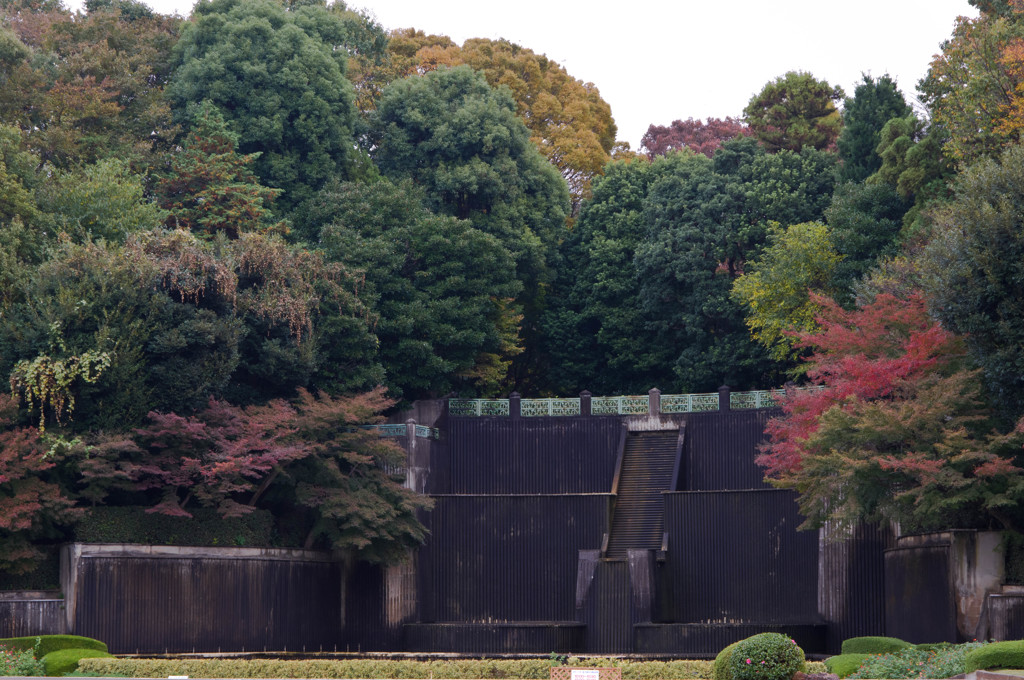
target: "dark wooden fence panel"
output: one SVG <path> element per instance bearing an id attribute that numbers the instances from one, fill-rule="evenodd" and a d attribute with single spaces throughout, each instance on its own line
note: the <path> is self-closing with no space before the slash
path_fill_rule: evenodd
<path id="1" fill-rule="evenodd" d="M 586 650 L 590 653 L 628 653 L 633 651 L 633 606 L 631 590 L 629 564 L 625 561 L 601 561 L 596 566 L 593 579 L 583 609 L 581 618 L 587 627 L 586 638 Z"/>
<path id="2" fill-rule="evenodd" d="M 117 546 L 77 546 L 81 551 L 71 566 L 73 586 L 64 588 L 74 610 L 74 630 L 68 632 L 104 640 L 112 653 L 212 652 L 223 651 L 332 651 L 340 638 L 341 576 L 339 566 L 326 558 L 313 559 L 310 551 L 295 551 L 165 548 L 165 554 L 141 554 L 145 546 L 126 547 L 120 552 L 88 552 Z"/>
<path id="3" fill-rule="evenodd" d="M 454 623 L 408 624 L 405 628 L 406 651 L 413 652 L 492 654 L 528 654 L 572 653 L 582 651 L 585 631 L 583 624 L 546 622 L 542 624 L 519 623 L 471 624 Z"/>
<path id="4" fill-rule="evenodd" d="M 885 603 L 886 635 L 900 638 L 912 643 L 959 642 L 956 621 L 956 607 L 952 585 L 949 543 L 900 547 L 885 551 Z"/>
<path id="5" fill-rule="evenodd" d="M 434 496 L 435 506 L 428 518 L 431 534 L 419 560 L 421 618 L 423 622 L 575 621 L 575 596 L 578 550 L 598 549 L 607 526 L 608 494 L 553 496 Z"/>
<path id="6" fill-rule="evenodd" d="M 764 481 L 764 472 L 754 462 L 758 445 L 765 440 L 764 428 L 770 418 L 781 413 L 781 409 L 751 410 L 701 413 L 688 414 L 686 422 L 686 435 L 684 473 L 681 478 L 678 490 L 697 491 L 753 489 L 771 488 Z"/>
<path id="7" fill-rule="evenodd" d="M 639 654 L 683 656 L 689 658 L 714 658 L 725 646 L 754 635 L 766 632 L 775 632 L 790 636 L 808 654 L 824 653 L 827 627 L 823 624 L 801 624 L 779 625 L 771 623 L 751 624 L 638 624 L 635 629 L 636 641 L 635 652 Z"/>
<path id="8" fill-rule="evenodd" d="M 793 492 L 778 490 L 752 490 L 727 492 L 682 492 L 665 494 L 666 512 L 665 526 L 669 536 L 667 567 L 670 571 L 673 616 L 676 623 L 808 623 L 817 621 L 818 532 L 797 532 L 800 521 Z"/>
<path id="9" fill-rule="evenodd" d="M 448 419 L 447 454 L 439 451 L 438 456 L 447 455 L 448 460 L 438 467 L 447 471 L 451 481 L 447 488 L 438 476 L 432 482 L 432 491 L 459 494 L 557 494 L 608 493 L 611 489 L 623 423 L 619 417 L 550 417 L 528 418 L 488 417 L 478 418 L 464 417 Z"/>
<path id="10" fill-rule="evenodd" d="M 1019 592 L 1015 593 L 998 593 L 988 595 L 987 600 L 989 608 L 990 636 L 993 640 L 1000 641 L 1024 639 L 1024 593 Z"/>
<path id="11" fill-rule="evenodd" d="M 39 591 L 8 591 L 0 593 L 0 638 L 4 638 L 51 634 L 61 634 L 65 632 L 64 601 L 59 592 Z"/>
<path id="12" fill-rule="evenodd" d="M 854 637 L 885 635 L 885 584 L 884 551 L 894 546 L 895 540 L 892 530 L 874 525 L 859 525 L 849 537 L 841 540 L 831 534 L 826 526 L 820 554 L 819 589 L 819 609 L 828 626 L 828 653 L 839 654 L 843 640 Z"/>

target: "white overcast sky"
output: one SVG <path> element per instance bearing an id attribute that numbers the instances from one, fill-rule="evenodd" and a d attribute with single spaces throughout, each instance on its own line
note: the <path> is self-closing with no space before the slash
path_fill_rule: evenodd
<path id="1" fill-rule="evenodd" d="M 957 15 L 977 16 L 967 0 L 718 0 L 617 0 L 516 0 L 508 3 L 479 0 L 348 0 L 349 7 L 367 9 L 387 29 L 414 27 L 432 33 L 448 35 L 459 44 L 470 37 L 505 38 L 558 61 L 574 78 L 594 83 L 610 106 L 619 130 L 618 138 L 629 142 L 634 150 L 650 124 L 667 125 L 676 119 L 739 116 L 750 98 L 768 81 L 790 70 L 806 71 L 851 93 L 862 73 L 893 76 L 909 100 L 915 100 L 917 81 L 926 73 L 929 62 L 952 31 Z M 189 15 L 193 0 L 143 0 L 159 13 Z"/>

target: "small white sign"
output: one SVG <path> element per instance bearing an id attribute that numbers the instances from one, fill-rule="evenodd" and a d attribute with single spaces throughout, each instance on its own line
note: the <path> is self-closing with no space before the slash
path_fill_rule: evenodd
<path id="1" fill-rule="evenodd" d="M 571 672 L 571 676 L 570 680 L 600 680 L 600 671 L 596 669 L 573 669 Z"/>

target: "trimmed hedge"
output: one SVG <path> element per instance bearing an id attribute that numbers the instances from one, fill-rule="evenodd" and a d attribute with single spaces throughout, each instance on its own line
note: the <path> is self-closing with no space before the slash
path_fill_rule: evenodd
<path id="1" fill-rule="evenodd" d="M 964 660 L 965 672 L 969 673 L 978 670 L 984 670 L 1006 668 L 1019 669 L 1024 668 L 1024 640 L 995 642 L 968 652 Z"/>
<path id="2" fill-rule="evenodd" d="M 837 675 L 841 678 L 845 678 L 858 670 L 866 658 L 870 656 L 869 654 L 849 653 L 827 658 L 824 662 L 829 671 Z"/>
<path id="3" fill-rule="evenodd" d="M 147 512 L 144 507 L 97 507 L 91 509 L 75 528 L 76 541 L 92 543 L 137 543 L 154 545 L 274 547 L 274 517 L 269 511 L 258 509 L 239 518 L 222 518 L 213 508 L 199 508 L 192 511 L 193 518 L 171 516 Z"/>
<path id="4" fill-rule="evenodd" d="M 79 669 L 83 672 L 141 678 L 167 677 L 173 675 L 208 678 L 376 678 L 391 680 L 437 678 L 464 680 L 499 678 L 510 680 L 548 680 L 551 666 L 548 659 L 509 660 L 505 659 L 470 659 L 419 661 L 362 659 L 325 660 L 234 659 L 93 659 L 81 659 Z M 688 660 L 635 662 L 618 659 L 572 657 L 569 665 L 587 667 L 621 667 L 623 680 L 711 680 L 713 662 Z M 815 672 L 825 672 L 824 663 L 810 664 Z"/>
<path id="5" fill-rule="evenodd" d="M 106 652 L 95 649 L 67 648 L 51 652 L 42 657 L 45 670 L 47 676 L 62 676 L 77 670 L 81 659 L 86 658 L 114 658 Z"/>
<path id="6" fill-rule="evenodd" d="M 37 658 L 41 659 L 52 652 L 65 649 L 86 649 L 100 651 L 104 653 L 108 652 L 107 645 L 101 641 L 87 637 L 71 635 L 40 635 L 0 639 L 0 643 L 10 649 L 30 650 L 35 648 L 36 640 L 40 639 L 40 646 L 35 652 Z"/>
<path id="7" fill-rule="evenodd" d="M 843 642 L 841 648 L 841 654 L 884 654 L 893 653 L 912 646 L 911 643 L 893 637 L 871 636 L 851 638 Z"/>

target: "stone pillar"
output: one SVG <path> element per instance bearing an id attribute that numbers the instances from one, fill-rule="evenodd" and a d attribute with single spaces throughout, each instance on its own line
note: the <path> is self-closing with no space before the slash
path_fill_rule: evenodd
<path id="1" fill-rule="evenodd" d="M 588 391 L 585 390 L 580 393 L 580 412 L 582 416 L 588 416 L 592 415 L 592 394 Z"/>
<path id="2" fill-rule="evenodd" d="M 406 419 L 406 439 L 405 446 L 409 460 L 413 459 L 416 448 L 416 420 L 412 418 Z"/>
<path id="3" fill-rule="evenodd" d="M 521 418 L 521 395 L 517 392 L 513 392 L 510 394 L 509 401 L 510 417 L 515 418 Z"/>
<path id="4" fill-rule="evenodd" d="M 718 388 L 719 398 L 719 411 L 728 411 L 731 409 L 730 400 L 730 388 L 728 385 L 724 385 Z"/>
<path id="5" fill-rule="evenodd" d="M 660 415 L 661 409 L 661 391 L 657 388 L 652 388 L 649 392 L 649 415 L 655 416 Z"/>

